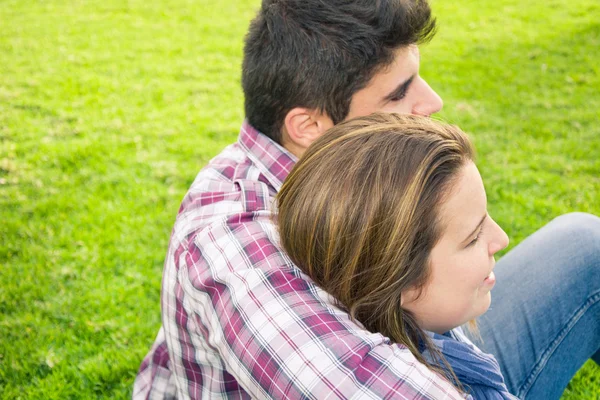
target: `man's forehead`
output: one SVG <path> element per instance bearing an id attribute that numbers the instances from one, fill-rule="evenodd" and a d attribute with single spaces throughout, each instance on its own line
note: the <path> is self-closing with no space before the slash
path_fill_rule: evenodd
<path id="1" fill-rule="evenodd" d="M 385 69 L 385 71 L 390 72 L 394 70 L 398 72 L 402 71 L 413 74 L 416 67 L 417 70 L 420 58 L 420 53 L 419 49 L 417 45 L 408 45 L 395 50 L 395 60 L 389 65 Z"/>
<path id="2" fill-rule="evenodd" d="M 400 48 L 396 50 L 396 55 L 401 57 L 399 58 L 410 56 L 415 56 L 420 59 L 420 50 L 417 44 L 411 44 L 406 46 Z"/>

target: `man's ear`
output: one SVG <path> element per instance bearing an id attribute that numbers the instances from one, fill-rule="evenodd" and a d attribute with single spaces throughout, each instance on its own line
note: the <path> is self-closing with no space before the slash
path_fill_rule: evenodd
<path id="1" fill-rule="evenodd" d="M 300 107 L 296 107 L 289 111 L 286 116 L 284 122 L 284 130 L 282 140 L 282 145 L 299 157 L 310 145 L 328 129 L 334 126 L 333 122 L 326 114 L 316 110 Z"/>

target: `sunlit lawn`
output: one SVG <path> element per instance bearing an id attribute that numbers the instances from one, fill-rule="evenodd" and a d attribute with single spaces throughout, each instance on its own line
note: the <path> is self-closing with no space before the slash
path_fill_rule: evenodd
<path id="1" fill-rule="evenodd" d="M 182 196 L 202 165 L 236 137 L 243 115 L 239 78 L 243 35 L 259 1 L 154 0 L 52 1 L 0 0 L 0 397 L 5 398 L 128 398 L 137 369 L 160 325 L 160 287 L 162 266 L 170 231 Z M 513 246 L 555 216 L 575 210 L 600 214 L 600 50 L 600 4 L 597 0 L 545 1 L 488 0 L 475 2 L 434 1 L 440 27 L 437 38 L 422 50 L 422 74 L 446 101 L 442 118 L 459 124 L 475 137 L 480 167 L 487 185 L 491 212 L 511 236 Z M 598 399 L 600 395 L 600 368 L 589 361 L 568 388 L 563 399 Z"/>

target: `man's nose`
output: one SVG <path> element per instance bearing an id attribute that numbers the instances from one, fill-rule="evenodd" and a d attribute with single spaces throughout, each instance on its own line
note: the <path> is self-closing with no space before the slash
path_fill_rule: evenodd
<path id="1" fill-rule="evenodd" d="M 439 95 L 431 88 L 425 80 L 421 79 L 420 86 L 420 95 L 417 101 L 414 105 L 412 110 L 412 114 L 424 116 L 429 116 L 440 111 L 443 106 L 443 101 Z"/>

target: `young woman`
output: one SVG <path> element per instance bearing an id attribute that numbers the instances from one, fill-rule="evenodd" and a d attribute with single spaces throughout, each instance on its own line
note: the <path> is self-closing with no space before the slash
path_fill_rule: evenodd
<path id="1" fill-rule="evenodd" d="M 291 258 L 312 280 L 335 298 L 340 306 L 372 332 L 378 332 L 409 349 L 419 361 L 447 377 L 461 390 L 477 399 L 513 398 L 506 388 L 496 360 L 478 349 L 465 337 L 459 327 L 486 312 L 491 302 L 490 292 L 495 283 L 494 254 L 508 245 L 508 237 L 488 214 L 484 186 L 473 160 L 474 152 L 467 136 L 458 128 L 420 117 L 391 114 L 376 114 L 338 124 L 310 147 L 289 175 L 278 196 L 278 223 L 282 245 Z"/>

